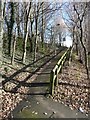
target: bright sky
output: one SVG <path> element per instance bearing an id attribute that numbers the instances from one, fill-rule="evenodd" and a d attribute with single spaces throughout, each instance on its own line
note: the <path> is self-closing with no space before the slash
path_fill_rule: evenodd
<path id="1" fill-rule="evenodd" d="M 72 45 L 72 41 L 71 37 L 67 36 L 66 39 L 65 44 L 68 48 L 69 47 Z"/>

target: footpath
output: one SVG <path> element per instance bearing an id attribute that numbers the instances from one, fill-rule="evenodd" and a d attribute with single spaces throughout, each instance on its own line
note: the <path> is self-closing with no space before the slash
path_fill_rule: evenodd
<path id="1" fill-rule="evenodd" d="M 89 120 L 86 115 L 76 110 L 72 110 L 67 106 L 66 106 L 63 104 L 53 101 L 49 96 L 49 92 L 50 78 L 50 73 L 51 71 L 54 67 L 57 62 L 60 58 L 61 57 L 61 53 L 58 54 L 58 55 L 45 66 L 44 67 L 42 71 L 43 72 L 37 72 L 38 76 L 36 78 L 33 82 L 29 84 L 30 88 L 30 89 L 27 95 L 26 99 L 25 99 L 21 102 L 19 104 L 14 110 L 13 112 L 12 110 L 11 116 L 13 116 L 13 118 L 69 118 L 69 119 L 70 120 L 70 118 L 76 118 L 74 119 L 77 120 L 79 118 L 83 118 L 85 120 Z"/>

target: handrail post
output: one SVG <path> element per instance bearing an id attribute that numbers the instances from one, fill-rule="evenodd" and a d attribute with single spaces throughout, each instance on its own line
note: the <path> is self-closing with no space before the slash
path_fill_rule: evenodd
<path id="1" fill-rule="evenodd" d="M 62 73 L 62 64 L 59 66 L 61 66 L 60 73 Z"/>
<path id="2" fill-rule="evenodd" d="M 55 73 L 56 74 L 55 85 L 56 86 L 58 86 L 58 71 L 57 73 L 58 69 L 58 65 Z"/>
<path id="3" fill-rule="evenodd" d="M 54 93 L 54 74 L 53 69 L 50 74 L 50 94 L 53 95 Z"/>
<path id="4" fill-rule="evenodd" d="M 62 72 L 62 68 L 64 65 L 69 56 L 71 48 L 69 48 L 63 55 L 58 62 L 52 71 L 51 70 L 50 77 L 50 94 L 53 95 L 54 93 L 54 87 L 57 86 L 58 86 L 58 73 L 60 72 L 61 73 Z"/>

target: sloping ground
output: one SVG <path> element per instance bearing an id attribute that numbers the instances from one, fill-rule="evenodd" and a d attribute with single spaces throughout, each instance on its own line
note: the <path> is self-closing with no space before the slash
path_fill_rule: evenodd
<path id="1" fill-rule="evenodd" d="M 64 105 L 57 102 L 54 102 L 51 98 L 47 98 L 43 95 L 39 94 L 44 92 L 43 91 L 47 93 L 48 83 L 47 85 L 42 87 L 41 84 L 44 85 L 46 84 L 42 84 L 42 82 L 46 82 L 47 78 L 50 77 L 47 73 L 49 73 L 53 66 L 52 67 L 52 63 L 54 66 L 57 62 L 59 60 L 55 58 L 53 61 L 53 64 L 52 62 L 42 71 L 43 72 L 38 74 L 40 75 L 36 78 L 36 82 L 34 81 L 31 83 L 29 83 L 23 84 L 23 88 L 19 91 L 18 91 L 19 93 L 15 93 L 6 92 L 3 90 L 2 89 L 3 94 L 2 96 L 3 102 L 2 106 L 3 110 L 2 114 L 3 118 L 6 118 L 9 114 L 11 119 L 11 117 L 17 118 L 15 117 L 24 118 L 47 118 L 51 117 L 60 118 L 86 118 L 86 117 L 83 113 L 83 115 L 79 112 L 75 110 L 70 110 L 69 107 L 65 106 Z M 27 93 L 27 89 L 25 89 L 25 87 L 27 88 L 27 84 L 28 84 L 30 89 L 29 94 L 24 94 L 25 93 Z M 17 82 L 20 79 L 21 80 L 20 78 L 17 80 L 16 78 Z M 23 94 L 22 94 L 23 95 L 19 94 L 23 92 Z M 61 55 L 57 57 L 60 58 Z M 51 63 L 51 67 L 50 65 Z M 31 92 L 31 96 L 30 94 Z M 22 102 L 20 102 L 21 100 Z M 46 89 L 43 89 L 44 88 Z M 23 101 L 22 100 L 23 98 Z"/>
<path id="2" fill-rule="evenodd" d="M 50 61 L 50 62 L 40 74 L 39 72 L 39 74 L 35 80 L 30 84 L 28 84 L 32 86 L 30 86 L 30 90 L 28 92 L 27 98 L 25 99 L 21 102 L 19 104 L 12 112 L 13 117 L 16 118 L 69 118 L 69 120 L 72 118 L 84 118 L 84 120 L 86 120 L 87 117 L 83 114 L 80 112 L 76 110 L 71 110 L 69 107 L 57 102 L 52 100 L 48 95 L 48 89 L 50 84 L 48 84 L 50 81 L 50 72 L 60 58 L 62 54 L 61 52 L 57 57 Z"/>
<path id="3" fill-rule="evenodd" d="M 55 88 L 55 92 L 53 98 L 54 100 L 64 104 L 67 106 L 69 106 L 72 110 L 76 109 L 82 112 L 83 113 L 85 113 L 88 117 L 88 113 L 90 110 L 88 103 L 89 103 L 89 98 L 88 100 L 89 96 L 88 93 L 90 89 L 89 82 L 89 80 L 87 80 L 86 72 L 85 67 L 81 64 L 74 60 L 74 61 L 71 62 L 70 66 L 66 65 L 63 69 L 61 74 L 59 74 L 59 86 Z"/>
<path id="4" fill-rule="evenodd" d="M 33 65 L 33 63 L 31 66 L 30 62 L 28 65 L 23 65 L 19 63 L 15 62 L 15 64 L 13 67 L 10 63 L 10 58 L 7 57 L 7 56 L 4 58 L 3 59 L 2 69 L 1 67 L 0 70 L 1 75 L 3 75 L 3 79 L 1 79 L 0 83 L 1 81 L 0 88 L 1 88 L 0 91 L 1 104 L 2 104 L 1 108 L 2 108 L 0 112 L 0 118 L 7 118 L 8 116 L 19 103 L 21 101 L 25 98 L 26 98 L 27 90 L 28 92 L 30 85 L 28 88 L 27 84 L 28 85 L 32 82 L 34 78 L 32 76 L 32 78 L 30 77 L 32 72 L 34 72 L 36 69 L 37 68 L 43 63 L 49 59 L 52 58 L 53 55 L 51 53 L 49 57 L 44 60 L 41 61 Z M 14 88 L 18 88 L 17 91 L 17 93 L 13 93 L 15 92 L 11 90 Z M 2 81 L 6 83 L 2 86 Z M 26 83 L 25 85 L 27 86 L 24 86 L 24 84 L 25 82 Z M 16 92 L 16 89 L 15 90 Z"/>

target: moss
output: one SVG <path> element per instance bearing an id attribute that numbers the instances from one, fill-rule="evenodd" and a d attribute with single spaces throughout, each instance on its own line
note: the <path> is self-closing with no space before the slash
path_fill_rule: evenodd
<path id="1" fill-rule="evenodd" d="M 24 118 L 39 118 L 38 112 L 37 114 L 33 113 L 31 113 L 33 112 L 29 110 L 31 109 L 24 109 L 23 111 L 19 113 L 19 117 Z"/>

